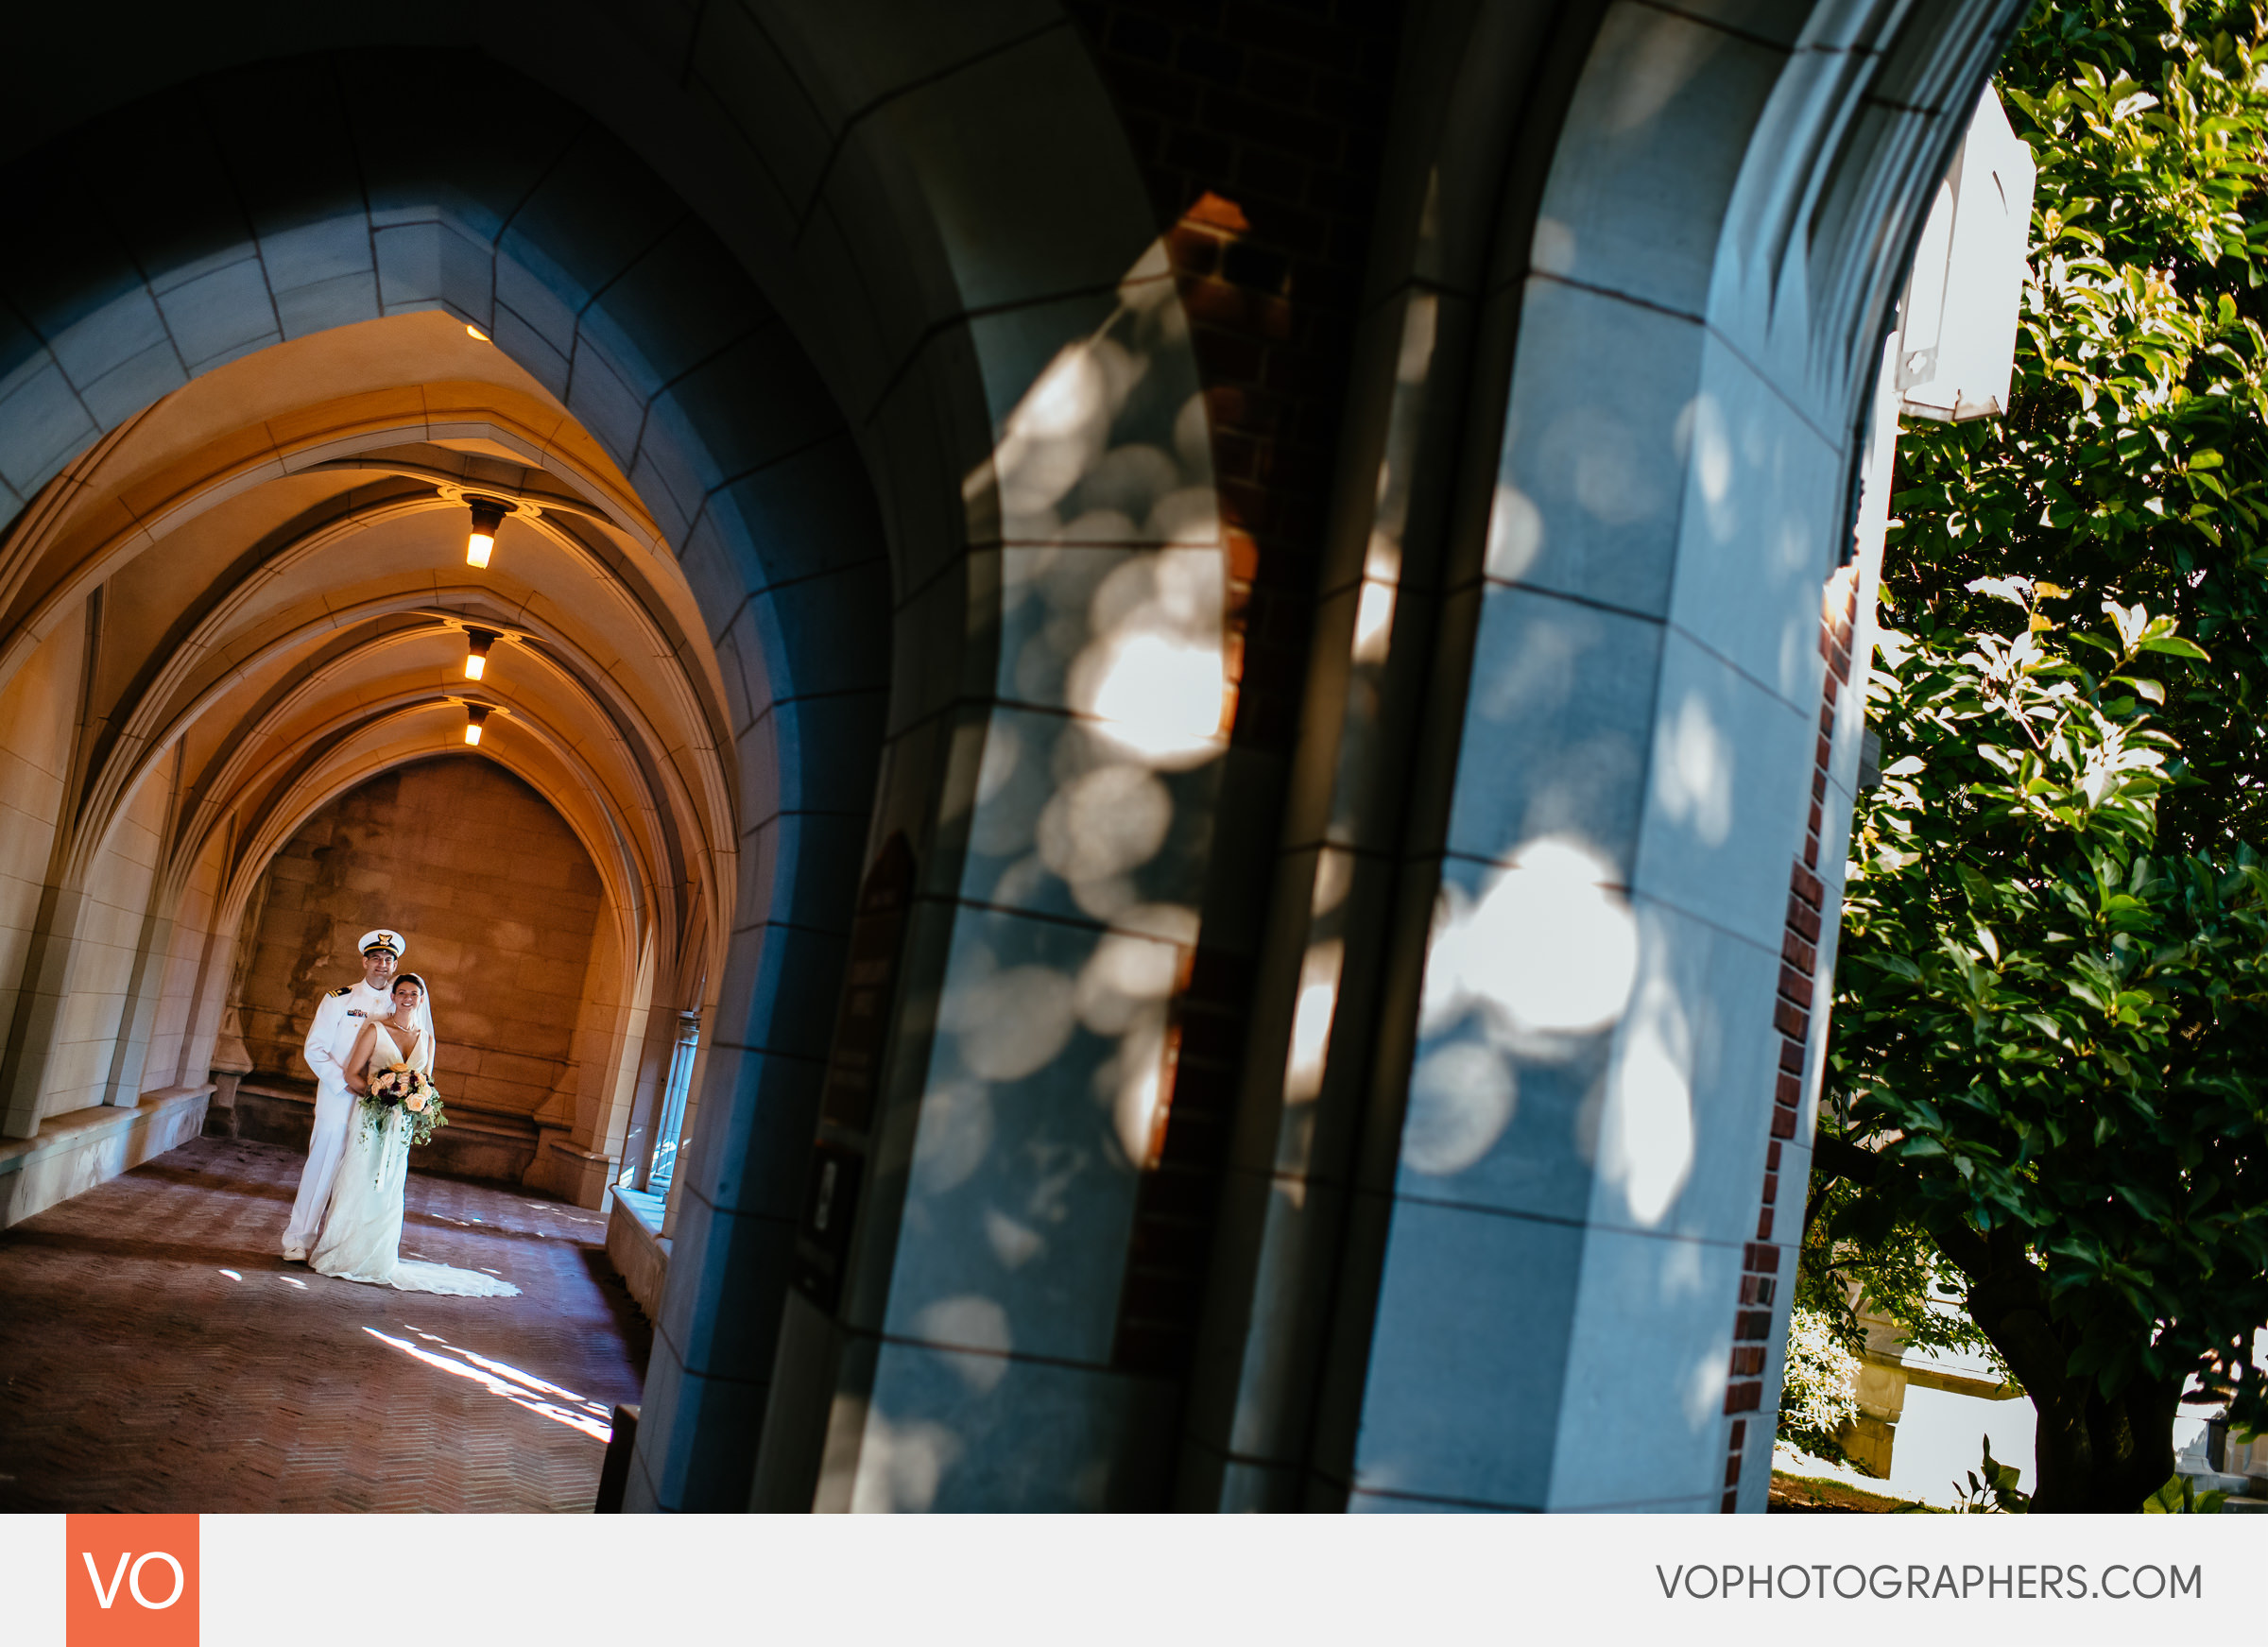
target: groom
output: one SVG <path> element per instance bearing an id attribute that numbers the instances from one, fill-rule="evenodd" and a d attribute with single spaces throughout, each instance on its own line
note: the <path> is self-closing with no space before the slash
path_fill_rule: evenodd
<path id="1" fill-rule="evenodd" d="M 307 1161 L 282 1244 L 284 1260 L 305 1261 L 321 1225 L 353 1114 L 355 1099 L 347 1088 L 344 1062 L 367 1019 L 386 1017 L 393 1009 L 389 986 L 405 945 L 400 934 L 381 929 L 364 935 L 360 942 L 364 978 L 360 983 L 330 991 L 319 1004 L 304 1043 L 303 1058 L 317 1079 L 316 1113 Z"/>

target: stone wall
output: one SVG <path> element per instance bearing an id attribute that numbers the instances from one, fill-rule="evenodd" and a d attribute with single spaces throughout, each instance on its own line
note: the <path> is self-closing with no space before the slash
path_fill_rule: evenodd
<path id="1" fill-rule="evenodd" d="M 557 1092 L 574 1089 L 573 1039 L 589 955 L 604 901 L 600 878 L 577 838 L 536 790 L 479 756 L 450 756 L 392 771 L 332 801 L 306 823 L 272 862 L 255 897 L 256 944 L 237 1007 L 255 1072 L 247 1082 L 310 1080 L 300 1055 L 305 1032 L 323 992 L 359 977 L 358 938 L 373 927 L 391 926 L 406 937 L 405 969 L 421 973 L 434 991 L 438 1082 L 445 1096 L 472 1107 L 533 1118 Z"/>
<path id="2" fill-rule="evenodd" d="M 220 891 L 220 866 L 216 852 L 209 849 L 194 869 L 178 908 L 163 967 L 163 980 L 141 1084 L 145 1090 L 179 1084 L 200 1084 L 208 1078 L 211 1060 L 211 989 L 203 974 L 209 935 Z M 208 1016 L 200 1029 L 198 1014 L 202 1004 Z"/>
<path id="3" fill-rule="evenodd" d="M 78 712 L 78 681 L 85 651 L 83 624 L 61 625 L 0 692 L 0 1025 L 12 1024 L 26 966 L 31 959 Z M 39 1114 L 53 1113 L 43 1093 Z"/>
<path id="4" fill-rule="evenodd" d="M 1233 735 L 1249 816 L 1273 818 L 1304 690 L 1312 605 L 1319 597 L 1330 475 L 1338 445 L 1400 24 L 1396 8 L 1244 0 L 1071 0 L 1144 173 L 1201 367 L 1228 560 L 1230 644 L 1236 696 Z M 1191 1356 L 1211 1247 L 1210 1234 L 1251 1013 L 1254 959 L 1211 940 L 1201 948 L 1177 1004 L 1177 1051 L 1166 1136 L 1155 1168 L 1144 1174 L 1114 1357 L 1126 1369 L 1177 1374 Z M 1215 844 L 1224 886 L 1265 883 L 1270 835 L 1224 827 Z"/>
<path id="5" fill-rule="evenodd" d="M 152 774 L 133 798 L 90 870 L 70 979 L 70 993 L 57 1020 L 41 1106 L 43 1119 L 105 1104 L 129 1006 L 129 997 L 170 797 L 167 770 Z M 134 1072 L 120 1069 L 117 1078 L 126 1084 Z"/>

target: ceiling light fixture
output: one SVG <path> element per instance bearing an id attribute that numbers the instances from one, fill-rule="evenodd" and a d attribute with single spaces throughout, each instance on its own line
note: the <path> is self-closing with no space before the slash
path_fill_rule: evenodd
<path id="1" fill-rule="evenodd" d="M 469 335 L 473 339 L 480 342 L 491 342 L 490 335 L 475 325 L 467 322 L 466 329 Z"/>
<path id="2" fill-rule="evenodd" d="M 497 632 L 468 626 L 466 630 L 469 645 L 468 653 L 464 665 L 464 677 L 470 680 L 479 680 L 484 678 L 486 662 L 493 643 L 501 637 Z"/>
<path id="3" fill-rule="evenodd" d="M 485 569 L 489 564 L 498 528 L 508 510 L 506 505 L 488 499 L 467 499 L 472 520 L 466 558 L 468 564 L 476 569 Z"/>
<path id="4" fill-rule="evenodd" d="M 481 743 L 484 724 L 490 712 L 490 707 L 479 705 L 467 705 L 468 719 L 464 736 L 465 745 L 477 747 Z"/>

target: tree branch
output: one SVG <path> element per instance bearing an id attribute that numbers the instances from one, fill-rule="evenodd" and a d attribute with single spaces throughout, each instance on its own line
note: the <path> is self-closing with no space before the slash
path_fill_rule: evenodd
<path id="1" fill-rule="evenodd" d="M 1813 1149 L 1813 1184 L 1808 1197 L 1803 1218 L 1802 1236 L 1806 1241 L 1826 1204 L 1828 1191 L 1836 1178 L 1845 1178 L 1861 1185 L 1872 1185 L 1882 1163 L 1879 1156 L 1836 1137 L 1823 1133 L 1814 1135 Z"/>

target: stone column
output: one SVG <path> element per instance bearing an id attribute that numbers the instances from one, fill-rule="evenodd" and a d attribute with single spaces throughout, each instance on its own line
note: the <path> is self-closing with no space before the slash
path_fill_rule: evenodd
<path id="1" fill-rule="evenodd" d="M 159 888 L 153 885 L 151 906 L 146 911 L 105 1089 L 104 1104 L 133 1108 L 138 1104 L 153 1025 L 161 1002 L 175 925 L 170 916 L 161 916 L 157 904 Z"/>
<path id="2" fill-rule="evenodd" d="M 0 1133 L 14 1139 L 37 1136 L 41 1104 L 61 1014 L 71 991 L 74 952 L 79 920 L 87 903 L 86 894 L 77 889 L 51 884 L 44 890 L 26 956 L 0 1075 Z"/>
<path id="3" fill-rule="evenodd" d="M 1330 1061 L 1307 1070 L 1299 1013 L 1290 1014 L 1282 1112 L 1311 1104 L 1316 1149 L 1350 1130 L 1344 1190 L 1277 1143 L 1278 1197 L 1345 1194 L 1344 1232 L 1322 1310 L 1313 1304 L 1313 1243 L 1263 1244 L 1244 1340 L 1246 1383 L 1264 1374 L 1274 1320 L 1306 1310 L 1331 1321 L 1307 1463 L 1309 1503 L 1354 1508 L 1692 1509 L 1761 1506 L 1770 1410 L 1797 1230 L 1776 1181 L 1800 1186 L 1818 1063 L 1804 1061 L 1816 973 L 1785 960 L 1791 897 L 1830 922 L 1855 752 L 1855 694 L 1821 723 L 1830 654 L 1847 669 L 1849 580 L 1823 648 L 1820 595 L 1849 543 L 1851 491 L 1885 309 L 1903 247 L 1989 61 L 2002 11 L 1936 12 L 1892 38 L 1831 4 L 1754 27 L 1618 4 L 1602 16 L 1528 220 L 1515 185 L 1475 331 L 1509 342 L 1508 385 L 1486 480 L 1464 472 L 1438 585 L 1439 622 L 1409 627 L 1431 674 L 1400 813 L 1373 824 L 1359 808 L 1332 815 L 1316 860 L 1313 955 L 1345 920 L 1380 935 L 1300 978 L 1326 1005 L 1382 948 L 1384 980 L 1367 1021 L 1321 1021 L 1318 1047 L 1365 1056 L 1363 1103 L 1332 1108 Z M 1908 101 L 1860 142 L 1840 123 L 1859 39 Z M 1397 649 L 1413 590 L 1406 568 L 1348 596 L 1358 647 L 1362 601 L 1391 611 Z M 1324 901 L 1322 869 L 1342 848 L 1357 861 L 1349 890 Z"/>

